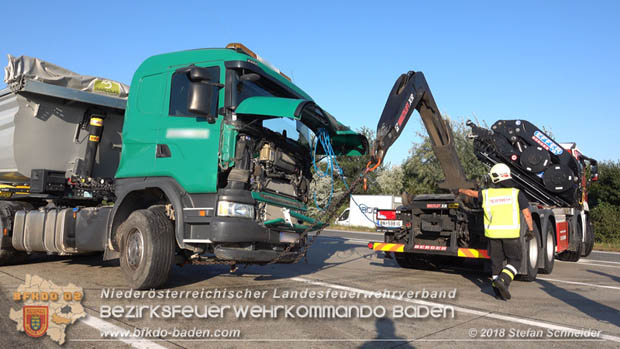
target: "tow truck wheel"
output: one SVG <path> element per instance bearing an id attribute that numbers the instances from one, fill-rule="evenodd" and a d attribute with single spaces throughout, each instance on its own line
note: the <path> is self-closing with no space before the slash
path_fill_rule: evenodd
<path id="1" fill-rule="evenodd" d="M 7 233 L 12 231 L 12 228 L 14 217 L 17 211 L 24 209 L 31 209 L 32 207 L 30 204 L 26 203 L 10 201 L 0 201 L 0 232 L 3 236 L 0 236 L 0 266 L 15 264 L 21 264 L 27 261 L 29 255 L 24 252 L 18 251 L 14 249 L 11 241 L 11 237 Z"/>
<path id="2" fill-rule="evenodd" d="M 586 234 L 582 252 L 581 257 L 588 257 L 591 253 L 592 252 L 595 240 L 593 226 L 589 218 L 589 216 L 586 216 Z"/>
<path id="3" fill-rule="evenodd" d="M 401 252 L 396 252 L 394 253 L 395 259 L 396 261 L 399 266 L 403 268 L 415 268 L 417 263 L 416 262 L 416 258 L 413 253 Z"/>
<path id="4" fill-rule="evenodd" d="M 555 235 L 555 231 L 550 221 L 547 225 L 547 230 L 545 236 L 545 242 L 543 246 L 543 251 L 544 255 L 543 262 L 543 268 L 540 268 L 539 272 L 546 274 L 551 274 L 554 266 L 555 254 L 556 246 L 554 237 Z"/>
<path id="5" fill-rule="evenodd" d="M 120 225 L 118 232 L 121 236 L 120 253 L 120 266 L 130 287 L 136 289 L 147 289 L 160 287 L 167 281 L 174 260 L 175 250 L 174 228 L 171 221 L 167 217 L 162 206 L 154 206 L 150 208 L 134 211 L 125 222 Z"/>
<path id="6" fill-rule="evenodd" d="M 534 237 L 528 241 L 529 240 L 523 239 L 525 245 L 524 252 L 524 257 L 526 260 L 527 274 L 521 275 L 521 280 L 528 281 L 533 281 L 536 279 L 538 272 L 538 262 L 539 242 L 540 236 L 539 231 L 535 226 L 534 233 Z"/>

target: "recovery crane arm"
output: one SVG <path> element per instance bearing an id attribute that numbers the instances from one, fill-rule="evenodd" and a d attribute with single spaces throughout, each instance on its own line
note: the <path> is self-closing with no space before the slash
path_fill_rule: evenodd
<path id="1" fill-rule="evenodd" d="M 467 180 L 455 149 L 453 136 L 450 125 L 441 115 L 425 78 L 422 72 L 409 71 L 398 78 L 389 95 L 377 127 L 377 136 L 373 153 L 373 158 L 376 163 L 380 163 L 388 149 L 400 135 L 411 115 L 414 109 L 418 111 L 430 138 L 433 151 L 437 157 L 445 177 L 445 181 L 440 184 L 441 188 L 453 190 L 460 188 L 474 188 L 473 183 Z"/>

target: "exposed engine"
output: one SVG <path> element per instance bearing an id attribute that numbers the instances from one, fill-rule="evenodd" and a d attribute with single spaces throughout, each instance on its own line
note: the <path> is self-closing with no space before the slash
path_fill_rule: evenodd
<path id="1" fill-rule="evenodd" d="M 229 172 L 227 177 L 228 187 L 248 189 L 252 191 L 275 194 L 298 202 L 307 203 L 309 184 L 312 178 L 310 153 L 308 147 L 290 139 L 284 134 L 274 132 L 266 128 L 246 130 L 251 132 L 239 134 L 236 148 L 235 165 Z M 257 220 L 262 222 L 278 218 L 290 219 L 283 212 L 282 207 L 261 202 L 257 208 Z"/>

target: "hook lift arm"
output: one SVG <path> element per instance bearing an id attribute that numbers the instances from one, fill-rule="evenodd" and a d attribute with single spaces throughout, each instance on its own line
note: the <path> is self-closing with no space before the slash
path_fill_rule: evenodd
<path id="1" fill-rule="evenodd" d="M 367 166 L 367 171 L 371 171 L 380 165 L 387 151 L 400 135 L 411 115 L 414 109 L 418 111 L 430 138 L 433 151 L 439 161 L 445 177 L 445 181 L 439 184 L 440 188 L 455 190 L 459 188 L 473 188 L 474 184 L 467 180 L 455 149 L 452 131 L 450 125 L 441 115 L 425 78 L 422 72 L 409 71 L 398 78 L 390 92 L 377 127 L 376 141 L 372 151 L 371 160 Z"/>

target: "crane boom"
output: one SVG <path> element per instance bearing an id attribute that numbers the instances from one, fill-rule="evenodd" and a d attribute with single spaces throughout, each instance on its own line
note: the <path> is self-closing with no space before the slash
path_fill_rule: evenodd
<path id="1" fill-rule="evenodd" d="M 467 180 L 454 146 L 454 140 L 451 128 L 447 120 L 442 117 L 425 78 L 422 72 L 410 71 L 400 76 L 395 83 L 389 95 L 377 127 L 377 138 L 373 154 L 376 159 L 382 159 L 389 148 L 400 135 L 414 110 L 418 111 L 430 138 L 432 149 L 439 162 L 445 177 L 445 181 L 439 184 L 440 188 L 455 190 L 459 188 L 473 188 L 473 183 Z"/>

